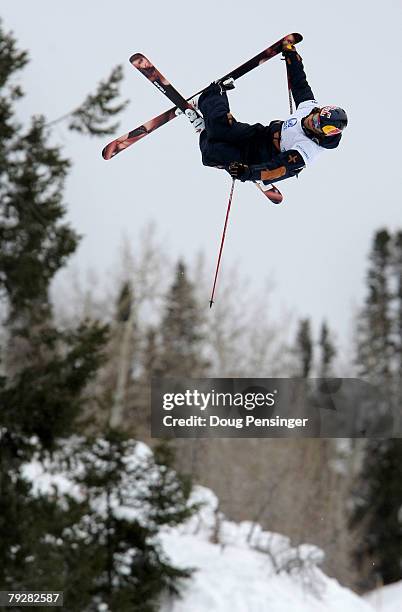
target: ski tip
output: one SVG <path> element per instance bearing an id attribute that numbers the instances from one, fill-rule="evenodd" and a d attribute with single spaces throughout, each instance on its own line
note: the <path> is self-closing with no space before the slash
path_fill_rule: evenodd
<path id="1" fill-rule="evenodd" d="M 296 44 L 302 41 L 303 40 L 303 36 L 299 33 L 292 33 L 282 38 L 285 39 L 289 37 L 289 36 L 293 36 L 295 44 Z"/>
<path id="2" fill-rule="evenodd" d="M 146 57 L 141 53 L 137 52 L 138 53 L 134 53 L 129 59 L 129 62 L 132 63 L 135 61 L 135 60 Z"/>
<path id="3" fill-rule="evenodd" d="M 274 204 L 280 204 L 283 200 L 283 196 L 281 192 L 273 185 L 269 188 L 265 185 L 263 181 L 254 181 L 254 183 L 263 194 Z"/>
<path id="4" fill-rule="evenodd" d="M 283 195 L 278 191 L 280 190 L 273 189 L 269 190 L 264 194 L 268 197 L 268 199 L 274 204 L 281 204 L 283 200 Z"/>
<path id="5" fill-rule="evenodd" d="M 115 141 L 111 142 L 113 143 L 110 143 L 104 147 L 102 151 L 102 156 L 105 161 L 112 159 L 119 151 L 116 149 L 115 145 Z"/>

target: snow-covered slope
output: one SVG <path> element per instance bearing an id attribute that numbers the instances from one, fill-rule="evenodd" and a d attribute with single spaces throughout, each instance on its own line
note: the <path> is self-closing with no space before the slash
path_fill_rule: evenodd
<path id="1" fill-rule="evenodd" d="M 402 582 L 378 590 L 361 598 L 348 589 L 341 587 L 337 581 L 327 577 L 318 567 L 323 559 L 323 552 L 312 545 L 293 546 L 287 537 L 277 534 L 263 531 L 259 525 L 249 522 L 235 523 L 227 520 L 218 510 L 218 500 L 211 490 L 201 487 L 195 487 L 191 501 L 202 503 L 201 509 L 185 524 L 178 528 L 165 530 L 160 536 L 163 549 L 176 566 L 196 569 L 191 579 L 183 582 L 182 598 L 162 602 L 160 612 L 374 612 L 402 612 Z M 50 464 L 33 461 L 24 467 L 23 475 L 34 484 L 34 492 L 44 494 L 55 489 L 61 497 L 68 494 L 80 500 L 84 492 L 74 483 L 71 472 L 52 469 Z M 135 503 L 135 492 L 138 486 L 138 479 L 133 482 L 127 480 L 126 500 L 112 498 L 115 513 L 129 519 L 141 521 L 146 509 L 137 507 Z M 133 469 L 152 455 L 151 450 L 143 444 L 137 444 L 133 442 L 133 451 L 127 459 Z M 94 510 L 101 514 L 104 510 L 103 498 L 101 493 L 94 501 Z M 81 471 L 83 467 L 77 454 L 76 470 Z M 73 456 L 74 440 L 70 440 L 68 448 Z"/>
<path id="2" fill-rule="evenodd" d="M 340 586 L 338 582 L 325 576 L 316 566 L 323 558 L 320 550 L 311 546 L 292 547 L 287 537 L 262 531 L 260 527 L 247 522 L 236 524 L 225 520 L 216 514 L 217 500 L 211 491 L 200 487 L 195 491 L 199 499 L 205 503 L 204 509 L 183 528 L 173 530 L 163 536 L 164 549 L 176 565 L 198 568 L 192 579 L 183 586 L 182 599 L 162 604 L 161 612 L 373 612 L 371 605 L 349 590 Z M 212 544 L 211 539 L 220 542 Z"/>
<path id="3" fill-rule="evenodd" d="M 401 612 L 402 608 L 402 581 L 398 582 L 375 590 L 365 596 L 365 600 L 370 603 L 376 612 Z"/>

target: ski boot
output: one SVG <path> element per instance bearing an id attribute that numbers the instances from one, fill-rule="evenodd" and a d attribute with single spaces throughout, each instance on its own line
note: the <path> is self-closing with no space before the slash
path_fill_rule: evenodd
<path id="1" fill-rule="evenodd" d="M 224 92 L 235 89 L 235 83 L 234 78 L 230 77 L 222 81 L 216 81 L 216 83 L 220 88 L 220 90 L 221 96 Z"/>
<path id="2" fill-rule="evenodd" d="M 198 114 L 196 110 L 189 108 L 185 110 L 185 114 L 194 128 L 196 132 L 197 133 L 201 133 L 205 128 L 205 123 L 203 117 L 199 114 Z"/>

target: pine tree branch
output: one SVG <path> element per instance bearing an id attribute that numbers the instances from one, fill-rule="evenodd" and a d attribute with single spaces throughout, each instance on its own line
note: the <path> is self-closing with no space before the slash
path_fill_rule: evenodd
<path id="1" fill-rule="evenodd" d="M 119 123 L 108 124 L 109 120 L 127 107 L 128 100 L 123 101 L 119 105 L 116 101 L 120 94 L 120 90 L 119 86 L 123 78 L 123 67 L 120 65 L 114 68 L 107 80 L 100 82 L 95 93 L 96 94 L 89 94 L 81 105 L 75 109 L 48 123 L 45 127 L 51 127 L 65 120 L 69 120 L 68 129 L 93 136 L 104 136 L 113 134 L 118 128 Z"/>

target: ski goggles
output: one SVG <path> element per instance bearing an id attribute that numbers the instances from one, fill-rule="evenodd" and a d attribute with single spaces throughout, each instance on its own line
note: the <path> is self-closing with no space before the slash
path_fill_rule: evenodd
<path id="1" fill-rule="evenodd" d="M 335 135 L 341 133 L 342 130 L 332 125 L 327 125 L 321 126 L 320 121 L 320 114 L 315 112 L 312 116 L 312 122 L 315 129 L 320 130 L 326 136 L 330 136 Z"/>

